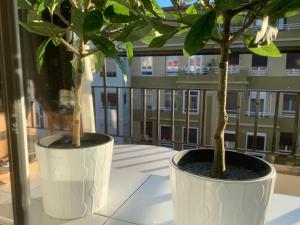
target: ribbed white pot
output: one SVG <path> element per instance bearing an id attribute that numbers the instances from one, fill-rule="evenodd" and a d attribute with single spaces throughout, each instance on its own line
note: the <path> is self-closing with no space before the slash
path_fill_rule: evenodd
<path id="1" fill-rule="evenodd" d="M 45 213 L 53 217 L 63 219 L 68 219 L 79 218 L 100 210 L 106 204 L 113 148 L 113 138 L 105 135 L 98 135 L 106 140 L 103 144 L 91 147 L 83 148 L 65 149 L 51 148 L 45 147 L 59 136 L 54 135 L 43 138 L 36 143 L 35 147 L 39 164 L 43 204 Z"/>
<path id="2" fill-rule="evenodd" d="M 176 225 L 266 225 L 266 214 L 268 206 L 274 187 L 276 175 L 276 171 L 271 165 L 267 163 L 270 168 L 270 173 L 258 179 L 239 181 L 222 180 L 194 175 L 179 169 L 177 164 L 179 159 L 184 155 L 186 151 L 181 151 L 171 158 L 171 172 L 172 194 L 174 210 L 174 214 Z"/>

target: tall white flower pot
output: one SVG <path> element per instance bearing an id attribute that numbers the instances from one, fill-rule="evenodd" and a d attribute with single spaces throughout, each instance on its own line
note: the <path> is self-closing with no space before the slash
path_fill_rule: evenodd
<path id="1" fill-rule="evenodd" d="M 266 214 L 275 183 L 276 172 L 273 166 L 260 159 L 240 153 L 232 152 L 226 152 L 226 158 L 227 162 L 237 163 L 240 165 L 245 164 L 246 168 L 251 168 L 257 171 L 260 171 L 261 177 L 256 179 L 239 181 L 229 180 L 221 180 L 197 175 L 184 171 L 180 167 L 181 163 L 185 163 L 184 161 L 194 160 L 203 161 L 212 160 L 213 155 L 213 151 L 209 150 L 195 150 L 191 151 L 181 151 L 170 159 L 171 169 L 172 194 L 174 209 L 174 214 L 176 225 L 266 225 Z"/>
<path id="2" fill-rule="evenodd" d="M 79 218 L 100 210 L 106 203 L 113 148 L 113 138 L 107 135 L 93 134 L 87 134 L 95 140 L 98 140 L 98 144 L 87 147 L 62 148 L 46 147 L 61 137 L 56 135 L 46 137 L 39 140 L 35 146 L 39 165 L 41 182 L 43 205 L 45 213 L 53 217 L 63 219 L 68 219 Z"/>

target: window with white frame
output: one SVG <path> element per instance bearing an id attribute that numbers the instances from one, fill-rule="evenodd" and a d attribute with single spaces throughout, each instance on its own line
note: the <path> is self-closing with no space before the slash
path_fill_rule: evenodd
<path id="1" fill-rule="evenodd" d="M 285 152 L 290 152 L 292 150 L 293 140 L 293 133 L 291 133 L 281 132 L 280 135 L 279 146 L 279 150 Z"/>
<path id="2" fill-rule="evenodd" d="M 172 90 L 165 90 L 164 93 L 164 99 L 163 104 L 161 108 L 162 110 L 167 111 L 171 111 L 172 103 Z M 175 90 L 174 96 L 175 100 L 174 98 L 174 110 L 177 110 L 177 93 Z"/>
<path id="3" fill-rule="evenodd" d="M 154 95 L 154 91 L 151 89 L 147 89 L 146 94 L 146 108 L 147 110 L 151 110 L 155 109 Z"/>
<path id="4" fill-rule="evenodd" d="M 161 125 L 160 135 L 160 139 L 163 141 L 171 141 L 172 139 L 172 127 L 168 125 Z"/>
<path id="5" fill-rule="evenodd" d="M 190 144 L 198 144 L 198 128 L 189 127 L 189 131 L 188 142 Z M 186 129 L 184 126 L 182 129 L 182 142 L 185 142 L 186 133 Z"/>
<path id="6" fill-rule="evenodd" d="M 190 113 L 197 114 L 199 113 L 199 98 L 200 92 L 195 90 L 191 90 L 190 93 L 190 107 L 189 109 Z M 188 101 L 187 102 L 188 95 L 187 91 L 184 91 L 183 94 L 183 113 L 187 113 L 186 112 Z"/>
<path id="7" fill-rule="evenodd" d="M 224 135 L 224 142 L 225 148 L 231 149 L 235 148 L 235 131 L 233 131 L 225 130 Z"/>
<path id="8" fill-rule="evenodd" d="M 233 117 L 236 116 L 237 112 L 237 104 L 238 92 L 228 91 L 227 96 L 226 106 L 226 110 L 228 115 Z"/>
<path id="9" fill-rule="evenodd" d="M 256 55 L 257 54 L 253 54 L 252 57 L 252 70 L 251 68 L 252 75 L 265 75 L 267 72 L 268 61 L 268 57 Z"/>
<path id="10" fill-rule="evenodd" d="M 256 151 L 257 150 L 265 151 L 266 145 L 266 134 L 262 133 L 257 133 Z M 254 139 L 253 132 L 247 132 L 246 135 L 246 149 L 253 149 L 254 146 L 253 145 Z"/>
<path id="11" fill-rule="evenodd" d="M 250 92 L 249 95 L 249 103 L 248 114 L 249 116 L 256 115 L 256 104 L 257 92 Z M 265 113 L 265 108 L 266 96 L 266 92 L 260 92 L 258 97 L 259 105 L 259 115 L 264 115 Z"/>
<path id="12" fill-rule="evenodd" d="M 296 107 L 296 97 L 297 95 L 293 93 L 285 93 L 287 94 L 283 94 L 283 105 L 282 112 L 283 116 L 293 116 L 295 115 Z"/>
<path id="13" fill-rule="evenodd" d="M 287 20 L 284 16 L 283 18 L 279 18 L 278 21 L 278 29 L 282 31 L 285 30 L 286 30 L 286 26 Z"/>
<path id="14" fill-rule="evenodd" d="M 235 53 L 233 53 L 229 55 L 228 64 L 229 64 L 228 68 L 228 72 L 232 74 L 234 74 L 239 73 L 240 69 L 239 71 L 240 67 L 239 69 L 239 54 Z"/>
<path id="15" fill-rule="evenodd" d="M 166 74 L 170 76 L 174 76 L 178 75 L 179 71 L 180 61 L 180 57 L 178 56 L 166 56 Z"/>
<path id="16" fill-rule="evenodd" d="M 300 75 L 300 53 L 287 53 L 286 62 L 286 66 L 287 74 L 293 76 L 293 75 L 298 76 Z"/>
<path id="17" fill-rule="evenodd" d="M 153 57 L 151 56 L 144 56 L 146 57 L 141 57 L 141 74 L 144 75 L 152 75 L 153 73 Z"/>
<path id="18" fill-rule="evenodd" d="M 203 56 L 201 55 L 192 55 L 194 56 L 189 56 L 188 61 L 187 73 L 190 74 L 203 74 L 208 72 L 206 68 L 203 68 Z"/>

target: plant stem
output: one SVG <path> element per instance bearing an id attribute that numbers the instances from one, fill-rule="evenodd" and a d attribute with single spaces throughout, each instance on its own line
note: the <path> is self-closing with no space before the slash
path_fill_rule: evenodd
<path id="1" fill-rule="evenodd" d="M 219 67 L 219 84 L 217 96 L 218 107 L 218 111 L 217 126 L 216 131 L 214 137 L 215 143 L 213 167 L 212 168 L 212 177 L 220 178 L 224 178 L 226 168 L 225 163 L 225 159 L 224 136 L 224 132 L 228 119 L 226 111 L 227 84 L 228 74 L 228 58 L 229 50 L 228 46 L 223 46 L 225 47 L 221 47 L 221 61 Z"/>
<path id="2" fill-rule="evenodd" d="M 82 60 L 83 48 L 83 42 L 81 39 L 80 43 L 79 52 L 80 55 L 78 56 L 77 73 L 75 81 L 75 85 L 74 96 L 75 102 L 73 116 L 73 128 L 72 143 L 77 146 L 80 146 L 80 141 L 81 121 L 81 82 L 83 71 L 83 64 Z"/>
<path id="3" fill-rule="evenodd" d="M 221 51 L 221 57 L 219 67 L 219 83 L 217 95 L 218 111 L 217 109 L 218 116 L 217 121 L 217 125 L 214 137 L 215 142 L 214 157 L 212 169 L 212 177 L 220 178 L 224 178 L 226 169 L 225 162 L 225 157 L 224 136 L 224 132 L 228 119 L 226 111 L 227 86 L 228 74 L 228 68 L 229 48 L 230 28 L 231 18 L 226 15 L 223 15 L 224 19 L 224 32 L 223 39 L 220 45 Z"/>

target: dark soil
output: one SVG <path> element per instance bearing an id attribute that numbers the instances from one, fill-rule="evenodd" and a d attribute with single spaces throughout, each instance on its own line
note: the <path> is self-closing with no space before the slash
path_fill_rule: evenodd
<path id="1" fill-rule="evenodd" d="M 61 149 L 59 148 L 65 149 L 84 148 L 91 147 L 103 144 L 108 142 L 111 140 L 109 136 L 98 134 L 85 134 L 81 136 L 81 145 L 78 147 L 72 144 L 72 137 L 70 136 L 61 136 L 55 139 L 53 139 L 53 141 L 48 144 L 43 144 L 42 140 L 38 143 L 41 144 L 42 146 L 46 146 L 49 148 Z"/>
<path id="2" fill-rule="evenodd" d="M 260 177 L 262 176 L 256 172 L 243 167 L 230 165 L 227 165 L 226 170 L 226 172 L 224 180 L 241 180 L 256 179 Z M 196 175 L 208 177 L 211 177 L 211 173 L 212 163 L 210 162 L 189 162 L 182 165 L 179 168 L 185 171 Z"/>

